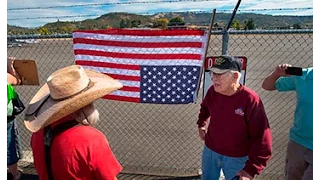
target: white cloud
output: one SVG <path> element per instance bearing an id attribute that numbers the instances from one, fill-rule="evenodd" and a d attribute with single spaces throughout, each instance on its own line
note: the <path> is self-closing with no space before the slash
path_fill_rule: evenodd
<path id="1" fill-rule="evenodd" d="M 135 4 L 104 6 L 91 6 L 77 7 L 61 8 L 39 9 L 19 10 L 13 11 L 7 11 L 7 19 L 21 18 L 44 17 L 67 16 L 90 15 L 102 15 L 111 12 L 145 13 L 152 12 L 169 12 L 194 11 L 194 10 L 211 12 L 214 9 L 220 10 L 229 9 L 233 9 L 237 2 L 236 0 L 227 0 L 223 1 L 214 1 L 192 2 L 161 3 Z M 129 1 L 113 0 L 107 2 L 103 0 L 80 1 L 74 0 L 57 0 L 53 1 L 33 0 L 23 1 L 25 0 L 8 0 L 7 5 L 8 8 L 35 7 L 64 6 L 90 4 L 101 4 L 106 3 L 127 2 L 151 1 L 153 0 L 133 0 Z M 239 10 L 252 9 L 267 9 L 290 8 L 296 8 L 311 7 L 313 6 L 313 2 L 309 0 L 281 0 L 283 1 L 275 0 L 246 0 L 241 3 Z M 34 19 L 8 20 L 8 24 L 16 25 L 26 27 L 32 27 L 41 26 L 49 22 L 54 22 L 58 19 Z M 276 11 L 266 12 L 262 11 L 250 12 L 255 13 L 264 13 L 282 15 L 312 15 L 314 10 L 310 10 L 298 11 Z M 85 19 L 94 18 L 96 17 L 77 17 L 73 18 L 62 18 L 59 20 L 68 21 L 79 21 Z"/>

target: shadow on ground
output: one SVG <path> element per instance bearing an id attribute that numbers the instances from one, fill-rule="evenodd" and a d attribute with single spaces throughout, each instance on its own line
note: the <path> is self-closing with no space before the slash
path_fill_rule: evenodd
<path id="1" fill-rule="evenodd" d="M 116 177 L 120 180 L 199 180 L 201 179 L 200 176 L 186 177 L 167 177 L 163 176 L 163 177 L 149 175 L 131 174 L 127 174 L 121 173 Z M 23 180 L 39 180 L 39 178 L 35 170 L 33 163 L 23 162 L 23 161 L 18 163 L 19 169 L 24 173 Z M 8 173 L 7 179 L 9 180 L 11 174 Z"/>
<path id="2" fill-rule="evenodd" d="M 200 180 L 200 177 L 166 177 L 148 176 L 143 175 L 125 174 L 119 174 L 118 177 L 119 180 Z M 39 180 L 39 179 L 38 175 L 32 174 L 24 174 L 22 180 Z M 8 172 L 7 180 L 12 180 L 12 178 L 10 174 Z"/>

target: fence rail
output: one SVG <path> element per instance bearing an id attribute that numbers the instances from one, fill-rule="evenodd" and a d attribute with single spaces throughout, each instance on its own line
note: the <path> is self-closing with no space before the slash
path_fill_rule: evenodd
<path id="1" fill-rule="evenodd" d="M 99 111 L 101 119 L 97 127 L 107 136 L 113 151 L 124 168 L 123 172 L 138 174 L 144 174 L 160 176 L 194 176 L 200 174 L 201 156 L 203 143 L 199 140 L 196 122 L 202 97 L 200 93 L 197 103 L 185 105 L 165 105 L 141 104 L 104 100 L 97 100 L 96 105 Z M 246 56 L 248 60 L 246 78 L 246 86 L 256 91 L 260 96 L 266 109 L 273 135 L 273 155 L 267 167 L 257 179 L 282 179 L 284 175 L 284 164 L 289 130 L 292 124 L 295 105 L 295 93 L 285 93 L 269 92 L 262 90 L 261 85 L 264 78 L 280 63 L 288 63 L 294 66 L 308 67 L 313 66 L 313 30 L 256 30 L 254 31 L 230 31 L 228 50 L 230 55 Z M 19 46 L 8 47 L 7 52 L 8 56 L 14 56 L 18 59 L 32 59 L 36 61 L 39 72 L 40 84 L 45 83 L 47 77 L 57 69 L 74 64 L 73 44 L 70 33 L 63 35 L 52 35 L 42 36 L 38 35 L 8 36 L 8 43 L 18 39 L 39 39 L 38 43 L 23 43 Z M 221 54 L 223 31 L 212 31 L 207 56 L 216 56 Z M 19 115 L 18 120 L 22 143 L 25 153 L 24 160 L 32 161 L 32 154 L 29 144 L 30 134 L 23 125 L 23 118 Z M 39 87 L 35 86 L 18 86 L 17 90 L 24 102 L 29 102 Z"/>

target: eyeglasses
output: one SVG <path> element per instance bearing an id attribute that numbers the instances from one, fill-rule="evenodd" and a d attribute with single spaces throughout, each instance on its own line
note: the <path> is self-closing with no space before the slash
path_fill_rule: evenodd
<path id="1" fill-rule="evenodd" d="M 219 74 L 212 72 L 210 74 L 211 78 L 216 78 L 214 79 L 220 80 L 224 78 L 227 73 L 228 75 L 228 72 L 223 73 Z"/>

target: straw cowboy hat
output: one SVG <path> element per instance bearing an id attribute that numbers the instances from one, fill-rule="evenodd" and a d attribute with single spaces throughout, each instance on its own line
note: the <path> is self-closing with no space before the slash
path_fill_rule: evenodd
<path id="1" fill-rule="evenodd" d="M 121 88 L 122 84 L 116 80 L 108 76 L 96 71 L 85 69 L 81 66 L 77 65 L 73 65 L 58 70 L 48 77 L 47 83 L 42 86 L 32 99 L 25 111 L 25 118 L 24 123 L 28 130 L 35 132 L 64 117 L 78 110 L 99 98 L 104 96 L 111 92 Z"/>

